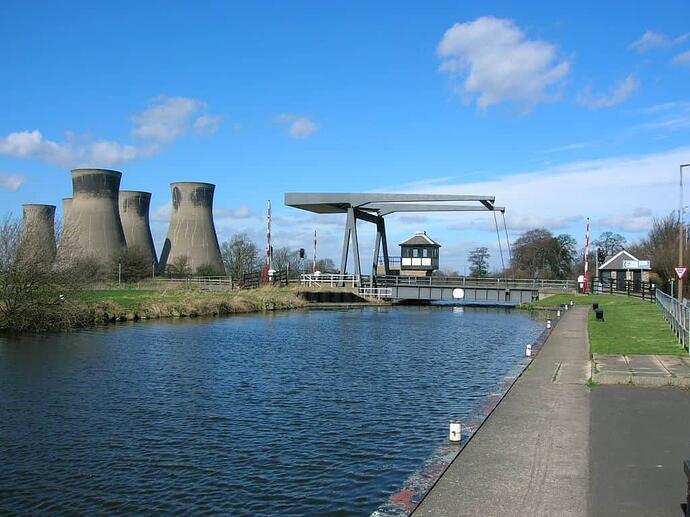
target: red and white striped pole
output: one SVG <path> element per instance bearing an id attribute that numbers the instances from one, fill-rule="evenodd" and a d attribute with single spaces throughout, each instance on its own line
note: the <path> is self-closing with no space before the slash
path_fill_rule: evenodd
<path id="1" fill-rule="evenodd" d="M 272 253 L 271 230 L 271 203 L 269 199 L 268 203 L 267 218 L 267 245 L 266 254 L 268 270 L 270 271 L 272 268 Z"/>
<path id="2" fill-rule="evenodd" d="M 584 280 L 583 293 L 588 295 L 589 291 L 590 281 L 590 277 L 588 269 L 589 261 L 589 251 L 590 229 L 589 218 L 587 218 L 585 244 L 584 272 Z"/>

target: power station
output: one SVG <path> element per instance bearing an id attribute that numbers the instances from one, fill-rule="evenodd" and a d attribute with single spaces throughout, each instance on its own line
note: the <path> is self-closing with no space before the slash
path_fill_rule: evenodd
<path id="1" fill-rule="evenodd" d="M 117 171 L 105 169 L 85 169 L 72 169 L 73 198 L 71 206 L 68 210 L 67 224 L 71 239 L 73 236 L 75 245 L 80 253 L 85 253 L 105 262 L 117 259 L 126 248 L 126 242 L 120 218 L 118 203 L 120 181 L 122 174 Z"/>
<path id="2" fill-rule="evenodd" d="M 214 274 L 221 275 L 225 274 L 212 214 L 215 185 L 210 183 L 192 182 L 176 182 L 171 184 L 172 198 L 172 211 L 169 229 L 161 255 L 160 266 L 162 270 L 171 265 L 180 257 L 186 257 L 189 266 L 194 274 L 202 267 L 208 267 Z"/>
<path id="3" fill-rule="evenodd" d="M 145 254 L 151 264 L 157 264 L 157 259 L 149 221 L 149 213 L 151 193 L 138 191 L 120 191 L 119 196 L 119 213 L 125 237 L 126 244 L 128 249 L 138 249 Z"/>
<path id="4" fill-rule="evenodd" d="M 55 226 L 55 205 L 39 204 L 23 204 L 22 248 L 33 261 L 51 262 L 55 259 L 56 253 Z"/>

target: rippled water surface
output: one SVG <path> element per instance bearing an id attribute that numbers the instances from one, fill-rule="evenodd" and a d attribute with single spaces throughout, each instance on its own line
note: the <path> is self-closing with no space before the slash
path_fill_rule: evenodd
<path id="1" fill-rule="evenodd" d="M 398 307 L 344 311 L 290 312 L 209 320 L 124 324 L 104 329 L 17 338 L 0 338 L 0 513 L 116 512 L 251 515 L 368 515 L 390 496 L 446 437 L 448 420 L 465 416 L 523 354 L 525 344 L 537 338 L 543 326 L 522 312 L 444 307 Z"/>

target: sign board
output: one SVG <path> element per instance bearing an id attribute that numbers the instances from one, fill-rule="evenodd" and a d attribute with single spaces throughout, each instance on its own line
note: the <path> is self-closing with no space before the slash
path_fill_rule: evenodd
<path id="1" fill-rule="evenodd" d="M 683 279 L 685 276 L 687 272 L 688 267 L 684 267 L 678 266 L 680 267 L 674 267 L 674 269 L 679 279 Z"/>
<path id="2" fill-rule="evenodd" d="M 624 260 L 622 263 L 624 269 L 651 269 L 651 262 L 648 260 Z"/>

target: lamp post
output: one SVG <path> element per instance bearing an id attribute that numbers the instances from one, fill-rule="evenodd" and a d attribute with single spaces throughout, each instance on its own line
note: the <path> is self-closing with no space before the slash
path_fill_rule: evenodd
<path id="1" fill-rule="evenodd" d="M 680 196 L 679 219 L 679 257 L 678 266 L 683 268 L 684 258 L 684 246 L 685 242 L 684 231 L 684 215 L 683 192 L 683 168 L 690 167 L 690 163 L 688 163 L 679 165 L 680 179 Z M 683 296 L 684 279 L 681 277 L 678 282 L 678 291 L 677 296 L 678 300 L 682 302 Z"/>

